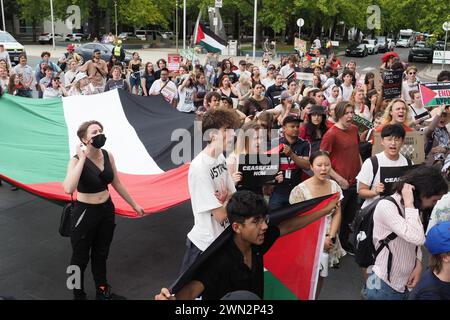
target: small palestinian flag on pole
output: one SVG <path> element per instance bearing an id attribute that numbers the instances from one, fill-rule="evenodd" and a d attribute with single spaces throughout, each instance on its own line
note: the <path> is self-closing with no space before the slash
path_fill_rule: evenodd
<path id="1" fill-rule="evenodd" d="M 227 45 L 227 42 L 218 36 L 213 32 L 209 29 L 207 29 L 204 25 L 200 24 L 199 24 L 197 28 L 196 44 L 199 44 L 203 46 L 208 52 L 216 53 L 220 53 L 224 50 Z"/>

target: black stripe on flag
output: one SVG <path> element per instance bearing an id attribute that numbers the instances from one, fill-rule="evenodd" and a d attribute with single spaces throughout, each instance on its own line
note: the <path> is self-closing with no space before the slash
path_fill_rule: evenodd
<path id="1" fill-rule="evenodd" d="M 184 141 L 190 141 L 191 151 L 189 159 L 193 160 L 194 144 L 194 125 L 195 115 L 181 112 L 172 107 L 169 103 L 165 101 L 161 95 L 147 97 L 134 95 L 119 89 L 118 92 L 125 115 L 128 121 L 134 128 L 139 138 L 150 155 L 162 170 L 166 171 L 177 167 L 182 164 L 173 163 L 171 156 L 172 148 L 180 142 L 171 140 L 172 133 L 177 129 L 185 129 L 189 132 L 190 136 L 183 136 Z"/>
<path id="2" fill-rule="evenodd" d="M 214 32 L 204 25 L 200 23 L 200 26 L 204 34 L 208 35 L 209 36 L 224 46 L 228 46 L 228 44 L 225 40 L 221 38 L 217 35 Z"/>

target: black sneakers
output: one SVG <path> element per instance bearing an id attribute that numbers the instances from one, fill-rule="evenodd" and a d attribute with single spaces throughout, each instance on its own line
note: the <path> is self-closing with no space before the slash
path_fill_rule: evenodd
<path id="1" fill-rule="evenodd" d="M 107 285 L 103 286 L 99 286 L 101 287 L 97 288 L 96 295 L 96 300 L 127 300 L 125 297 L 115 294 L 111 292 L 111 286 Z"/>

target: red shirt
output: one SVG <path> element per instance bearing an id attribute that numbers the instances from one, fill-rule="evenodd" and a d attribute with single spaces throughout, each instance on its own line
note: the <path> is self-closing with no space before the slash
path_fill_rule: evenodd
<path id="1" fill-rule="evenodd" d="M 328 130 L 323 137 L 321 144 L 321 150 L 328 151 L 331 157 L 331 164 L 333 169 L 341 176 L 348 181 L 350 185 L 356 184 L 356 177 L 361 168 L 359 149 L 359 140 L 358 129 L 355 125 L 351 125 L 347 130 L 343 130 L 335 126 Z"/>

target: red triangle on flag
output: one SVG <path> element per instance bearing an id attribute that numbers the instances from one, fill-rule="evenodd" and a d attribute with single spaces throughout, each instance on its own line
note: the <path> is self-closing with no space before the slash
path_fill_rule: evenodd
<path id="1" fill-rule="evenodd" d="M 203 33 L 202 27 L 199 23 L 197 31 L 196 45 L 197 44 L 202 40 L 205 38 L 204 31 Z"/>
<path id="2" fill-rule="evenodd" d="M 436 92 L 421 84 L 420 87 L 420 91 L 423 105 L 426 106 L 437 94 Z"/>

